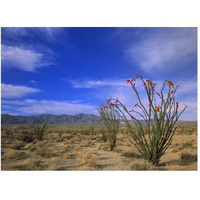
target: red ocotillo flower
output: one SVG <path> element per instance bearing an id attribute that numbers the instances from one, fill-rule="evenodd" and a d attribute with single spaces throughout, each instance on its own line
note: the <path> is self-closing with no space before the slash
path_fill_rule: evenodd
<path id="1" fill-rule="evenodd" d="M 179 86 L 180 85 L 175 86 L 178 88 Z"/>
<path id="2" fill-rule="evenodd" d="M 144 128 L 144 131 L 147 131 L 147 128 Z"/>
<path id="3" fill-rule="evenodd" d="M 135 117 L 131 116 L 132 119 L 135 119 Z"/>
<path id="4" fill-rule="evenodd" d="M 110 100 L 106 100 L 107 104 L 109 104 Z"/>
<path id="5" fill-rule="evenodd" d="M 168 81 L 169 87 L 170 89 L 171 85 L 173 89 L 174 87 L 174 83 L 170 81 Z"/>
<path id="6" fill-rule="evenodd" d="M 137 104 L 136 102 L 135 107 L 138 106 L 138 102 Z"/>
<path id="7" fill-rule="evenodd" d="M 106 107 L 108 106 L 104 106 L 104 109 L 108 108 Z"/>
<path id="8" fill-rule="evenodd" d="M 136 74 L 136 76 L 139 76 L 139 74 Z"/>
<path id="9" fill-rule="evenodd" d="M 112 103 L 110 103 L 109 107 L 114 106 L 114 104 Z"/>
<path id="10" fill-rule="evenodd" d="M 136 83 L 132 84 L 132 87 L 136 86 L 135 85 L 135 84 Z"/>
<path id="11" fill-rule="evenodd" d="M 149 88 L 151 85 L 152 87 L 152 81 L 151 80 L 147 80 Z"/>
<path id="12" fill-rule="evenodd" d="M 156 108 L 156 112 L 160 112 L 160 108 L 162 107 L 159 106 L 157 107 Z"/>
<path id="13" fill-rule="evenodd" d="M 183 127 L 181 127 L 181 131 L 185 131 L 185 128 Z"/>
<path id="14" fill-rule="evenodd" d="M 133 112 L 134 110 L 133 109 L 128 112 Z"/>
<path id="15" fill-rule="evenodd" d="M 172 89 L 171 94 L 174 93 L 174 89 L 173 91 Z"/>
<path id="16" fill-rule="evenodd" d="M 178 109 L 179 105 L 177 101 L 176 104 L 176 109 Z"/>
<path id="17" fill-rule="evenodd" d="M 151 108 L 151 104 L 149 104 L 150 109 Z"/>
<path id="18" fill-rule="evenodd" d="M 127 83 L 131 82 L 129 81 L 131 80 L 126 80 Z"/>

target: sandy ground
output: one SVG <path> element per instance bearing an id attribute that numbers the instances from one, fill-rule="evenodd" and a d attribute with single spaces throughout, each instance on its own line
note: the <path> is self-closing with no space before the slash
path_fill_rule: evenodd
<path id="1" fill-rule="evenodd" d="M 189 135 L 175 135 L 172 143 L 161 159 L 160 163 L 156 167 L 149 164 L 142 158 L 140 156 L 137 150 L 130 141 L 132 137 L 126 134 L 119 134 L 116 148 L 111 153 L 108 142 L 101 141 L 99 135 L 91 136 L 85 136 L 78 134 L 70 137 L 64 134 L 60 140 L 60 135 L 51 133 L 53 134 L 46 136 L 45 140 L 29 143 L 27 143 L 18 150 L 11 148 L 15 142 L 11 136 L 11 138 L 2 136 L 2 155 L 1 170 L 74 170 L 103 170 L 107 171 L 114 170 L 169 170 L 197 170 L 197 137 L 196 133 Z"/>

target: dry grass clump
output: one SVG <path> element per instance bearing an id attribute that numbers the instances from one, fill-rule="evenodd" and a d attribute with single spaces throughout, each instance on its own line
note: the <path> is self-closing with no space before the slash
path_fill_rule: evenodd
<path id="1" fill-rule="evenodd" d="M 148 164 L 141 164 L 135 163 L 137 164 L 133 164 L 130 166 L 131 170 L 134 170 L 139 171 L 139 170 L 143 171 L 150 170 L 148 169 L 152 166 Z"/>
<path id="2" fill-rule="evenodd" d="M 120 155 L 127 158 L 137 158 L 137 159 L 142 157 L 138 154 L 133 152 L 128 151 L 130 152 L 125 152 Z"/>
<path id="3" fill-rule="evenodd" d="M 190 140 L 192 141 L 188 141 L 182 144 L 183 149 L 184 148 L 188 147 L 192 147 L 193 145 L 194 140 Z"/>
<path id="4" fill-rule="evenodd" d="M 103 144 L 99 146 L 98 150 L 100 150 L 109 151 L 110 147 L 109 144 Z"/>
<path id="5" fill-rule="evenodd" d="M 81 152 L 80 156 L 81 160 L 81 164 L 83 165 L 87 165 L 89 167 L 93 169 L 100 169 L 100 166 L 98 164 L 98 157 L 95 153 L 91 152 Z"/>
<path id="6" fill-rule="evenodd" d="M 1 159 L 7 161 L 14 160 L 18 160 L 22 158 L 25 154 L 25 152 L 21 152 L 13 150 L 10 150 L 8 151 L 3 154 Z"/>
<path id="7" fill-rule="evenodd" d="M 175 160 L 169 161 L 167 164 L 166 162 L 166 166 L 174 166 L 181 165 L 181 160 L 173 159 Z"/>
<path id="8" fill-rule="evenodd" d="M 39 170 L 43 169 L 44 166 L 40 163 L 42 163 L 41 160 L 35 159 L 28 159 L 20 163 L 15 163 L 17 164 L 12 165 L 11 170 Z"/>
<path id="9" fill-rule="evenodd" d="M 25 144 L 24 142 L 17 142 L 10 147 L 12 149 L 14 149 L 19 150 L 26 145 Z"/>

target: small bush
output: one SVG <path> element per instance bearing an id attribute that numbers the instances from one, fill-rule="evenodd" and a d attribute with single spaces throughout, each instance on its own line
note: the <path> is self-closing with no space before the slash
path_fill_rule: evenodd
<path id="1" fill-rule="evenodd" d="M 197 155 L 194 155 L 186 152 L 181 154 L 181 159 L 185 161 L 189 161 L 196 162 L 197 160 Z"/>
<path id="2" fill-rule="evenodd" d="M 133 164 L 129 167 L 133 170 L 140 170 L 144 171 L 149 170 L 150 166 L 151 165 L 143 164 Z"/>
<path id="3" fill-rule="evenodd" d="M 140 158 L 142 157 L 138 154 L 133 152 L 125 152 L 121 154 L 121 156 L 129 158 Z"/>
<path id="4" fill-rule="evenodd" d="M 24 142 L 19 142 L 14 144 L 9 148 L 19 150 L 26 145 L 25 144 Z"/>

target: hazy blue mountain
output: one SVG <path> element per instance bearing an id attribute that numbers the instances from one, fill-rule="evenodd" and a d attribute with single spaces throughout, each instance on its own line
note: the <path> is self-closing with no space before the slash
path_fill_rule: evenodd
<path id="1" fill-rule="evenodd" d="M 33 122 L 37 121 L 38 122 L 43 122 L 48 119 L 48 124 L 53 125 L 102 125 L 103 123 L 101 117 L 95 115 L 89 114 L 79 113 L 81 114 L 71 115 L 64 115 L 66 114 L 60 115 L 56 115 L 58 116 L 47 114 L 40 115 L 26 116 L 15 116 L 6 114 L 2 114 L 1 117 L 1 124 L 4 125 L 29 125 Z M 179 124 L 197 124 L 197 121 L 180 121 L 182 120 L 178 121 Z"/>

